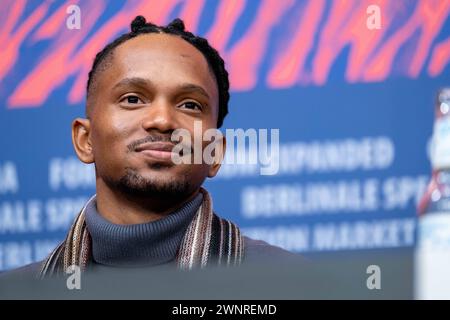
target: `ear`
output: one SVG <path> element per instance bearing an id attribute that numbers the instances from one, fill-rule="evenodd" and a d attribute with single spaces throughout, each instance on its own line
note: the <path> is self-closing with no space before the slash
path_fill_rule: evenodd
<path id="1" fill-rule="evenodd" d="M 208 176 L 210 178 L 215 177 L 218 172 L 220 168 L 225 155 L 226 145 L 226 137 L 222 134 L 220 134 L 220 136 L 219 140 L 218 140 L 214 150 L 214 163 L 211 165 L 209 169 Z"/>
<path id="2" fill-rule="evenodd" d="M 83 162 L 87 164 L 94 162 L 94 158 L 92 146 L 90 138 L 90 119 L 76 118 L 72 123 L 72 140 L 75 151 L 79 159 Z"/>

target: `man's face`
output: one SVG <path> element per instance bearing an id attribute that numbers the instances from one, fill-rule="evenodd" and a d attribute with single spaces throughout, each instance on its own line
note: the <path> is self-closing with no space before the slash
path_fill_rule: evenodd
<path id="1" fill-rule="evenodd" d="M 194 138 L 194 121 L 202 121 L 202 131 L 216 127 L 218 114 L 218 91 L 216 81 L 202 53 L 179 37 L 165 34 L 146 34 L 127 41 L 115 49 L 112 57 L 105 70 L 99 70 L 95 89 L 91 91 L 89 116 L 90 120 L 89 142 L 91 146 L 98 179 L 102 179 L 109 187 L 118 187 L 127 192 L 144 195 L 152 192 L 162 196 L 186 196 L 197 190 L 207 176 L 215 176 L 219 167 L 205 164 L 185 164 L 175 165 L 171 159 L 169 149 L 174 144 L 170 141 L 172 131 L 180 128 L 187 129 Z"/>

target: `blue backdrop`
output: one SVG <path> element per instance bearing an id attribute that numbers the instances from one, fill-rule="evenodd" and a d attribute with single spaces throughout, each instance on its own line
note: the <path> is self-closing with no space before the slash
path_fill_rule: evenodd
<path id="1" fill-rule="evenodd" d="M 218 177 L 206 182 L 206 187 L 213 195 L 215 211 L 238 223 L 246 234 L 292 250 L 307 254 L 333 252 L 340 250 L 367 250 L 410 247 L 414 245 L 416 205 L 428 182 L 430 171 L 427 146 L 432 133 L 434 100 L 439 88 L 450 85 L 450 0 L 373 0 L 333 1 L 317 0 L 209 1 L 203 0 L 137 1 L 3 1 L 0 16 L 0 269 L 12 268 L 43 258 L 64 236 L 69 225 L 84 203 L 95 191 L 93 168 L 78 161 L 71 145 L 71 120 L 84 114 L 84 87 L 95 53 L 116 36 L 127 31 L 131 19 L 139 14 L 156 23 L 166 23 L 178 16 L 184 19 L 188 29 L 207 37 L 226 59 L 232 87 L 230 111 L 223 128 L 262 129 L 279 129 L 280 145 L 278 173 L 270 176 L 261 175 L 258 165 L 224 165 Z"/>

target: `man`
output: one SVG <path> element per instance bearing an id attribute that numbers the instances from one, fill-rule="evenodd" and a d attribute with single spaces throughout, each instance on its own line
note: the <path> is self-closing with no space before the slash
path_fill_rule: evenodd
<path id="1" fill-rule="evenodd" d="M 219 141 L 222 147 L 217 149 L 213 163 L 188 163 L 174 164 L 173 159 L 173 132 L 181 127 L 194 135 L 194 122 L 201 121 L 202 132 L 220 127 L 228 111 L 229 89 L 228 75 L 222 57 L 204 39 L 186 31 L 182 20 L 176 19 L 165 27 L 147 23 L 144 17 L 138 15 L 131 24 L 131 32 L 120 36 L 96 55 L 87 85 L 86 119 L 75 119 L 72 125 L 72 140 L 77 155 L 83 163 L 95 163 L 96 181 L 96 195 L 89 200 L 76 219 L 65 240 L 42 262 L 27 266 L 24 270 L 32 271 L 41 278 L 64 273 L 73 264 L 84 270 L 100 270 L 106 267 L 121 268 L 172 265 L 182 269 L 220 265 L 238 265 L 245 261 L 256 261 L 261 258 L 275 259 L 292 257 L 289 252 L 243 236 L 236 225 L 214 214 L 211 199 L 207 191 L 201 187 L 206 177 L 214 177 L 219 169 L 225 147 L 225 138 Z M 202 150 L 207 146 L 203 141 Z"/>

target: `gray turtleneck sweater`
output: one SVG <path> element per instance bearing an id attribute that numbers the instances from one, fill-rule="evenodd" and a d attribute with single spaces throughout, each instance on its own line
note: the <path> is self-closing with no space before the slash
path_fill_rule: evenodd
<path id="1" fill-rule="evenodd" d="M 93 271 L 110 271 L 121 268 L 140 267 L 175 266 L 175 259 L 182 240 L 187 229 L 202 202 L 203 195 L 199 193 L 195 198 L 176 211 L 159 220 L 149 223 L 130 225 L 118 225 L 110 222 L 101 216 L 97 210 L 95 198 L 88 202 L 86 209 L 86 223 L 92 239 L 93 262 L 89 269 Z M 302 257 L 260 240 L 256 240 L 243 236 L 245 249 L 244 264 L 251 263 L 256 266 L 277 262 L 284 263 L 305 263 Z M 36 275 L 42 266 L 42 260 L 11 271 L 0 273 L 0 280 L 16 276 Z"/>
<path id="2" fill-rule="evenodd" d="M 94 263 L 99 265 L 111 267 L 122 267 L 153 266 L 170 263 L 174 260 L 179 247 L 186 231 L 202 202 L 203 196 L 200 192 L 195 198 L 176 211 L 159 220 L 147 223 L 130 225 L 120 225 L 112 223 L 101 216 L 97 210 L 95 199 L 90 201 L 86 207 L 86 224 L 92 239 L 92 250 Z"/>

